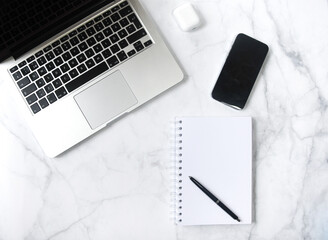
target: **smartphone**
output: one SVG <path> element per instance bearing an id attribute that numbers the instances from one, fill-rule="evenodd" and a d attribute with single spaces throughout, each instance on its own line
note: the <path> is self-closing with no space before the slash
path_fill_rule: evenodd
<path id="1" fill-rule="evenodd" d="M 269 49 L 267 45 L 244 34 L 238 34 L 235 40 L 226 60 L 212 92 L 212 97 L 216 100 L 229 106 L 240 110 L 244 108 L 245 106 L 254 84 L 262 66 Z"/>

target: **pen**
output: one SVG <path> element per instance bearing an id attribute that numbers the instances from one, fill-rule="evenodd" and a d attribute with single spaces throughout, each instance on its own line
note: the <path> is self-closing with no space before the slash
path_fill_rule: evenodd
<path id="1" fill-rule="evenodd" d="M 240 222 L 239 218 L 225 205 L 216 197 L 208 190 L 203 186 L 195 179 L 193 177 L 189 176 L 190 180 L 202 191 L 211 199 L 219 206 L 228 214 L 234 219 L 239 222 Z"/>

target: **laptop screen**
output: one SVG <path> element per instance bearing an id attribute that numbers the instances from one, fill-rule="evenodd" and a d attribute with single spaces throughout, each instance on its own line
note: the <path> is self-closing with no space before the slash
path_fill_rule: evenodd
<path id="1" fill-rule="evenodd" d="M 1 62 L 11 56 L 17 58 L 21 55 L 78 21 L 85 17 L 94 11 L 115 0 L 52 0 L 0 0 L 0 62 Z"/>

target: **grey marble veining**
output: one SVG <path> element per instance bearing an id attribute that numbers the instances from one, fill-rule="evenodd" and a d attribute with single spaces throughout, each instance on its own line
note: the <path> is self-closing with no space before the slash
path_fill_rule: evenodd
<path id="1" fill-rule="evenodd" d="M 172 10 L 184 1 L 178 0 L 141 0 L 144 6 L 155 20 L 166 40 L 186 73 L 185 81 L 129 115 L 55 159 L 48 159 L 41 150 L 24 120 L 16 108 L 15 90 L 6 72 L 13 60 L 8 60 L 0 65 L 0 240 L 41 239 L 57 240 L 66 239 L 128 239 L 185 240 L 250 239 L 254 240 L 271 239 L 328 239 L 328 111 L 328 69 L 327 65 L 328 51 L 328 2 L 323 0 L 310 1 L 206 0 L 191 1 L 202 17 L 203 25 L 196 31 L 188 33 L 181 32 L 172 18 Z M 252 116 L 254 125 L 254 224 L 244 226 L 209 226 L 177 227 L 169 220 L 170 204 L 170 137 L 169 120 L 178 115 L 221 116 Z M 245 110 L 235 111 L 211 99 L 210 94 L 234 38 L 240 31 L 269 44 L 270 52 Z"/>

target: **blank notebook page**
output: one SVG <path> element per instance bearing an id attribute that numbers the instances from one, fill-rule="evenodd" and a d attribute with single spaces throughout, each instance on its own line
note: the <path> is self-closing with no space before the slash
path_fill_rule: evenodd
<path id="1" fill-rule="evenodd" d="M 181 156 L 182 160 L 181 165 L 182 169 L 181 196 L 181 200 L 178 204 L 180 208 L 179 213 L 180 220 L 177 224 L 186 225 L 234 224 L 250 224 L 252 221 L 252 121 L 250 117 L 229 117 L 225 118 L 209 117 L 184 117 L 176 118 L 177 122 L 181 121 L 181 128 L 179 132 L 182 142 Z M 212 193 L 238 216 L 241 222 L 237 222 L 225 212 L 197 187 L 189 178 L 190 175 L 197 180 Z"/>

